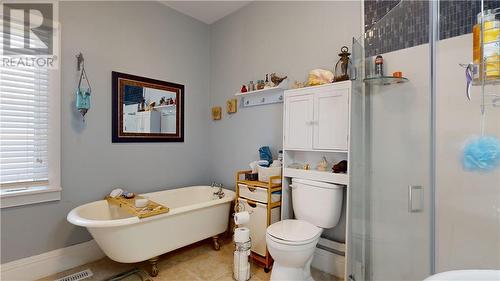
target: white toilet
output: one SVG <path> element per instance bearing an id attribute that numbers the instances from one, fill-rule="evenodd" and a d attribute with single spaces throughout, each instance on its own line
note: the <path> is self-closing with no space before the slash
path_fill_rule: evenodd
<path id="1" fill-rule="evenodd" d="M 315 249 L 324 228 L 331 228 L 337 225 L 341 214 L 343 194 L 343 186 L 334 184 L 302 179 L 293 178 L 291 187 L 292 191 L 292 200 L 293 208 L 296 219 L 285 220 L 274 223 L 267 228 L 266 237 L 267 248 L 274 260 L 274 263 L 271 275 L 271 280 L 276 281 L 292 280 L 313 281 L 310 272 L 310 267 Z"/>

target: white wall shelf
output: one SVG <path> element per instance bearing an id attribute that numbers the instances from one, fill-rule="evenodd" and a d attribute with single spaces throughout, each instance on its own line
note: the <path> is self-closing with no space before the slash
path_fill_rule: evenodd
<path id="1" fill-rule="evenodd" d="M 167 109 L 176 108 L 177 105 L 175 104 L 171 104 L 167 105 L 159 105 L 154 107 L 154 109 L 162 109 L 166 108 Z"/>
<path id="2" fill-rule="evenodd" d="M 258 90 L 241 93 L 236 93 L 235 96 L 241 98 L 241 103 L 240 103 L 242 107 L 248 107 L 262 105 L 277 103 L 283 102 L 283 94 L 287 87 L 287 80 L 283 80 L 279 86 L 275 87 Z"/>
<path id="3" fill-rule="evenodd" d="M 349 181 L 349 175 L 346 173 L 334 173 L 330 171 L 306 170 L 290 168 L 284 168 L 284 177 L 295 177 L 299 178 L 308 179 L 332 183 L 344 185 L 348 185 Z"/>

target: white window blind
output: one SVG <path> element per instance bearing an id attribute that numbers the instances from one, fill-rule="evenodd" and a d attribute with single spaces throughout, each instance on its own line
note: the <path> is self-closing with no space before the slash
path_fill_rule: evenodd
<path id="1" fill-rule="evenodd" d="M 19 66 L 15 67 L 0 65 L 0 183 L 3 187 L 8 186 L 12 183 L 31 183 L 48 181 L 48 134 L 49 112 L 49 74 L 47 68 L 38 68 L 27 66 Z M 18 36 L 19 32 L 10 32 L 11 45 L 23 46 L 24 37 Z M 22 24 L 18 26 L 12 23 L 11 30 L 17 27 L 22 28 Z M 0 32 L 1 37 L 4 33 Z"/>
<path id="2" fill-rule="evenodd" d="M 48 78 L 47 69 L 37 69 L 33 67 L 0 67 L 0 176 L 1 184 L 9 183 L 43 181 L 48 180 Z"/>

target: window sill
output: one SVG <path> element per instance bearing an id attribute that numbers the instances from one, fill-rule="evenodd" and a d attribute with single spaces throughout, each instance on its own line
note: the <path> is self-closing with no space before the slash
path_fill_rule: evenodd
<path id="1" fill-rule="evenodd" d="M 37 186 L 31 186 L 33 187 L 19 188 L 5 189 L 0 191 L 0 200 L 1 198 L 0 208 L 6 208 L 25 205 L 40 203 L 45 202 L 56 201 L 61 199 L 61 187 Z"/>

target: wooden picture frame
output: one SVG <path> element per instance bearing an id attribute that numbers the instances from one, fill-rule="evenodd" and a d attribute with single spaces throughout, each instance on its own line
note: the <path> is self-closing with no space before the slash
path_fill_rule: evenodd
<path id="1" fill-rule="evenodd" d="M 237 112 L 237 100 L 238 99 L 234 98 L 226 101 L 226 110 L 228 114 L 232 114 Z"/>
<path id="2" fill-rule="evenodd" d="M 112 143 L 131 142 L 184 142 L 184 85 L 128 74 L 112 71 L 112 106 L 111 110 L 112 118 Z M 169 131 L 165 130 L 160 126 L 159 130 L 156 125 L 153 132 L 145 130 L 128 130 L 124 129 L 125 125 L 124 118 L 127 118 L 124 112 L 126 107 L 141 107 L 141 103 L 136 103 L 125 100 L 125 93 L 126 87 L 130 87 L 147 89 L 159 93 L 165 93 L 171 96 L 171 102 L 168 106 L 172 115 L 175 116 L 174 125 L 171 124 Z M 149 111 L 153 114 L 153 111 L 158 112 L 157 108 L 163 107 L 158 105 L 149 107 L 145 110 L 138 110 L 137 114 Z M 144 102 L 144 95 L 137 94 Z M 128 114 L 132 116 L 135 112 Z M 155 112 L 155 117 L 159 114 Z M 160 112 L 160 115 L 164 113 Z"/>
<path id="3" fill-rule="evenodd" d="M 219 106 L 215 106 L 214 108 L 213 106 L 211 110 L 212 120 L 216 121 L 222 119 L 222 108 Z"/>

